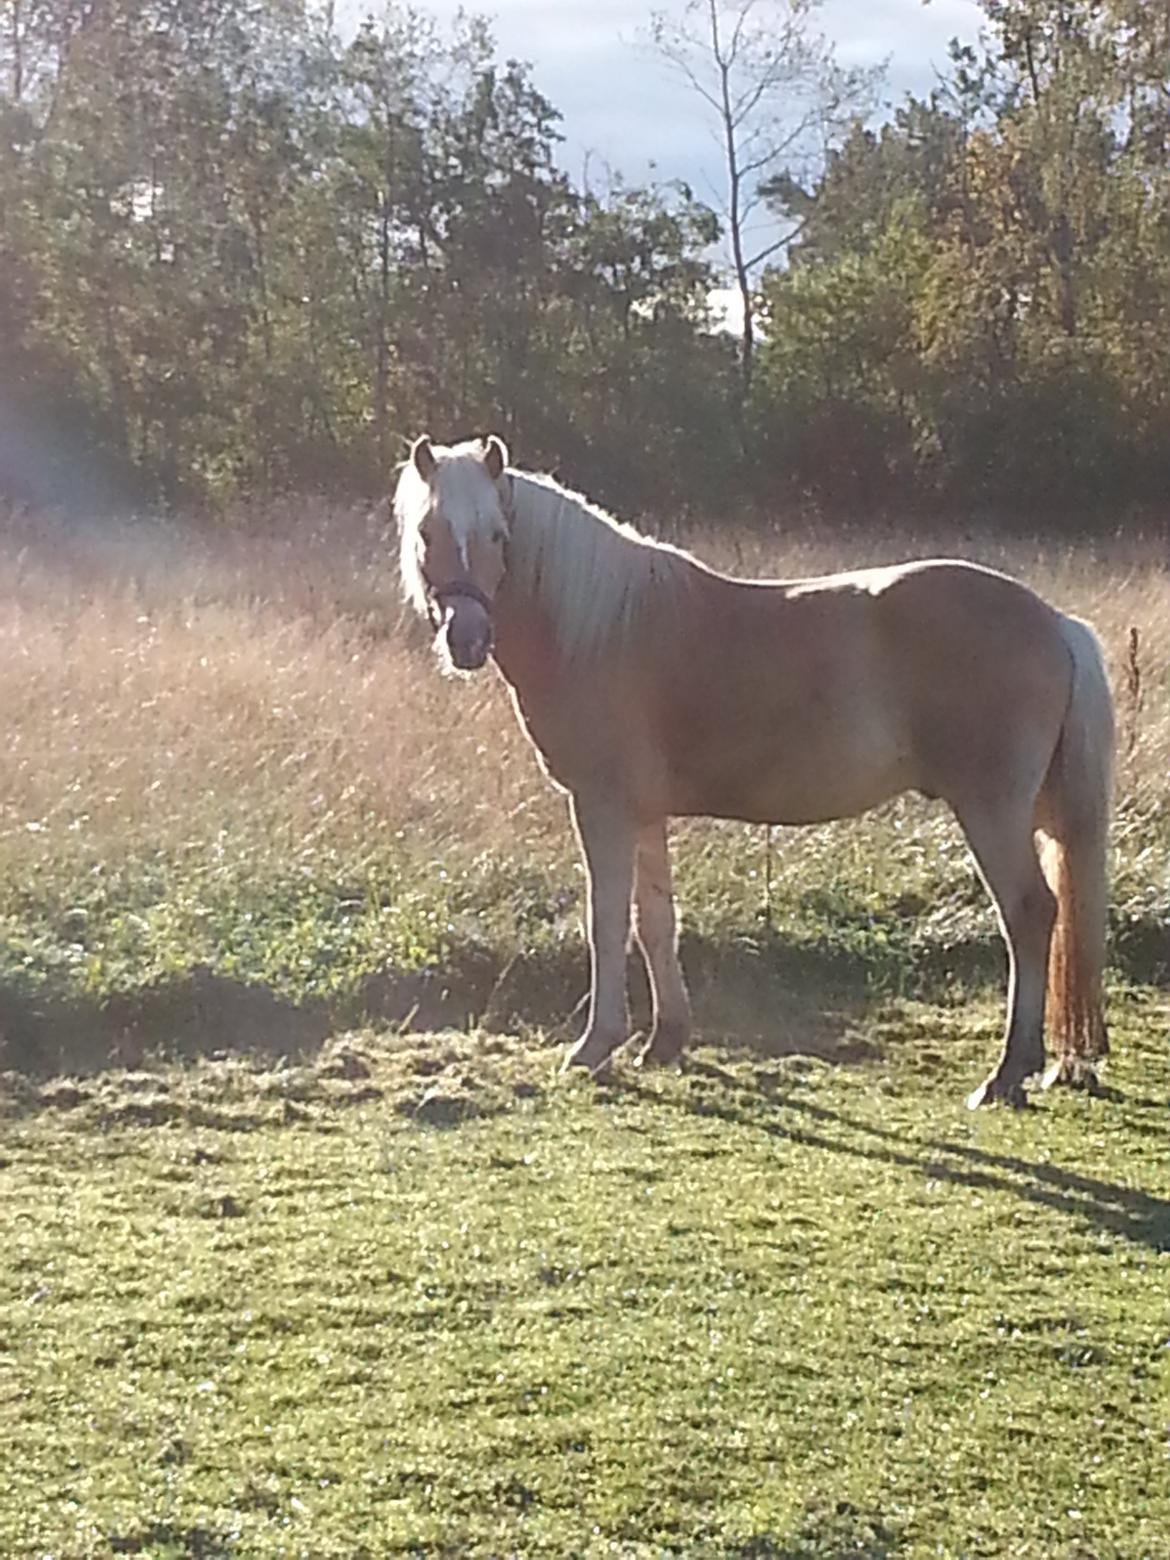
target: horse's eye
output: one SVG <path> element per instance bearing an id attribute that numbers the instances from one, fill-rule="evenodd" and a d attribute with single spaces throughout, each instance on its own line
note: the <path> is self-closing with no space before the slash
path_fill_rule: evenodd
<path id="1" fill-rule="evenodd" d="M 507 532 L 501 527 L 496 527 L 491 534 L 491 540 L 494 545 L 503 545 L 507 538 Z"/>

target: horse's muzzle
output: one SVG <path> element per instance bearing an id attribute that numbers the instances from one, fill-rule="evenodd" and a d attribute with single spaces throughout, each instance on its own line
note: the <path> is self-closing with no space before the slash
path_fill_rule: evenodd
<path id="1" fill-rule="evenodd" d="M 452 665 L 460 671 L 474 671 L 484 666 L 492 647 L 493 640 L 491 618 L 485 608 L 477 602 L 461 597 L 451 602 L 445 627 L 446 647 Z"/>
<path id="2" fill-rule="evenodd" d="M 450 663 L 460 671 L 473 671 L 483 666 L 493 646 L 492 599 L 471 580 L 457 579 L 433 589 L 427 606 L 432 625 L 443 640 Z"/>

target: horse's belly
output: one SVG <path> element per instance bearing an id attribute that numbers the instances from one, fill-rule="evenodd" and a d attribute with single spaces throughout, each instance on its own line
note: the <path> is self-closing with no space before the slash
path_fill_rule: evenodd
<path id="1" fill-rule="evenodd" d="M 689 753 L 680 753 L 672 765 L 668 812 L 783 824 L 809 824 L 858 815 L 917 784 L 907 749 L 894 731 L 855 729 L 837 734 L 827 731 L 801 742 L 756 740 L 741 744 L 723 737 L 712 748 L 700 743 Z"/>
<path id="2" fill-rule="evenodd" d="M 822 823 L 858 816 L 881 804 L 910 787 L 892 781 L 886 784 L 834 789 L 831 793 L 820 787 L 815 793 L 792 787 L 761 788 L 754 792 L 711 794 L 707 798 L 693 797 L 694 804 L 669 809 L 672 813 L 730 819 L 750 823 L 768 823 L 780 825 L 805 825 Z"/>

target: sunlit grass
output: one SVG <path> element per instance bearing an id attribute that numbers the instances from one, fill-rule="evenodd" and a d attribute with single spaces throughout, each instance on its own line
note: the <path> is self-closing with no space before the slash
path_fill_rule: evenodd
<path id="1" fill-rule="evenodd" d="M 388 539 L 363 517 L 298 509 L 209 536 L 152 526 L 101 536 L 13 521 L 0 554 L 0 689 L 10 738 L 0 751 L 0 1062 L 0 1184 L 6 1241 L 0 1279 L 0 1555 L 450 1555 L 1160 1557 L 1170 1530 L 1166 1287 L 1170 1229 L 1165 1001 L 1140 985 L 1166 968 L 1170 906 L 1170 583 L 1139 545 L 1092 550 L 912 537 L 698 536 L 699 551 L 748 573 L 799 573 L 946 549 L 1004 565 L 1100 628 L 1118 693 L 1122 746 L 1113 896 L 1112 1053 L 1104 1097 L 1048 1097 L 1029 1115 L 970 1119 L 960 1105 L 997 1048 L 1003 955 L 960 837 L 944 811 L 911 797 L 862 820 L 797 831 L 688 821 L 676 830 L 677 879 L 701 1039 L 687 1073 L 643 1078 L 621 1057 L 608 1087 L 556 1081 L 564 1023 L 582 989 L 581 880 L 562 801 L 543 783 L 497 682 L 444 680 L 397 603 Z"/>

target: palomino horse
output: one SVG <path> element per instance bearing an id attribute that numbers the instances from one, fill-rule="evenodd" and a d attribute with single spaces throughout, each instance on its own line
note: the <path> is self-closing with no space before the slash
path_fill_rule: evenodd
<path id="1" fill-rule="evenodd" d="M 445 448 L 417 439 L 395 489 L 403 585 L 409 600 L 429 616 L 451 665 L 470 672 L 494 656 L 549 776 L 568 792 L 587 871 L 592 981 L 588 1027 L 564 1063 L 598 1072 L 627 1036 L 626 961 L 631 922 L 650 977 L 654 1023 L 641 1060 L 669 1062 L 681 1053 L 691 1028 L 690 1001 L 679 964 L 666 832 L 670 815 L 706 815 L 763 823 L 813 823 L 857 815 L 907 790 L 946 800 L 959 820 L 1000 918 L 1010 963 L 1007 1025 L 1001 1060 L 968 1102 L 1024 1104 L 1024 1080 L 1043 1069 L 1045 1005 L 1058 1058 L 1046 1081 L 1090 1081 L 1107 1046 L 1101 997 L 1106 909 L 1106 854 L 1113 728 L 1111 699 L 1100 653 L 1092 632 L 1000 573 L 959 561 L 918 562 L 797 581 L 742 581 L 714 572 L 684 552 L 639 535 L 549 478 L 509 470 L 506 449 L 496 436 Z"/>

